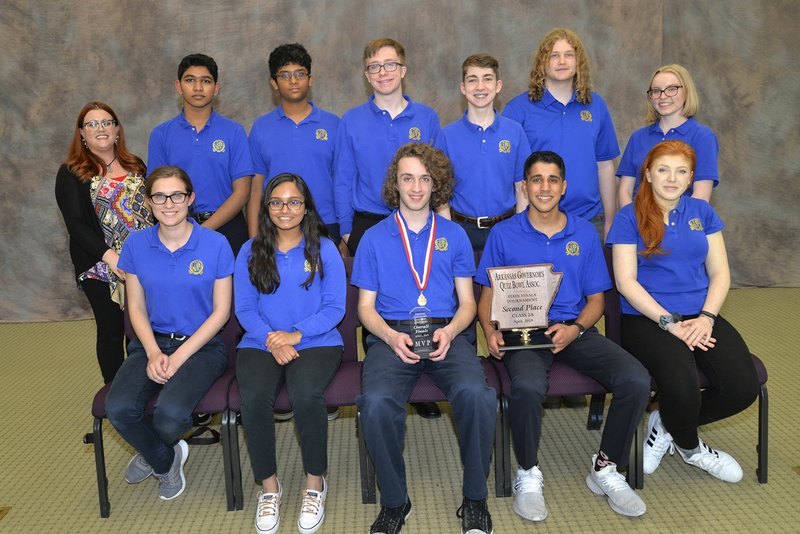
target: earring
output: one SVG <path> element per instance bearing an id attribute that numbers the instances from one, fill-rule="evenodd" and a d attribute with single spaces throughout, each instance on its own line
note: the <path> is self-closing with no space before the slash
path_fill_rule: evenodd
<path id="1" fill-rule="evenodd" d="M 88 148 L 88 145 L 85 138 L 83 138 L 82 141 L 83 146 L 86 148 Z"/>
<path id="2" fill-rule="evenodd" d="M 118 136 L 116 137 L 115 138 L 114 144 L 117 145 L 118 143 L 119 136 L 118 138 Z"/>

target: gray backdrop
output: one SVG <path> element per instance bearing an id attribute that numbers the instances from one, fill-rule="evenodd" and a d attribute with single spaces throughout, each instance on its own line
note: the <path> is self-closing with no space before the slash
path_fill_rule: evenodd
<path id="1" fill-rule="evenodd" d="M 363 45 L 372 38 L 391 35 L 407 47 L 407 94 L 436 108 L 444 125 L 458 118 L 464 106 L 458 87 L 461 61 L 472 52 L 486 51 L 499 58 L 504 89 L 498 106 L 526 89 L 532 51 L 547 31 L 556 26 L 569 26 L 581 36 L 590 54 L 594 86 L 610 106 L 622 150 L 631 132 L 643 125 L 644 93 L 652 71 L 661 64 L 679 62 L 694 75 L 702 98 L 699 119 L 719 136 L 721 186 L 715 189 L 713 203 L 727 224 L 726 235 L 735 286 L 800 286 L 796 232 L 800 229 L 797 203 L 800 158 L 797 151 L 800 128 L 797 26 L 800 21 L 800 3 L 793 1 L 588 0 L 548 1 L 403 0 L 376 2 L 364 0 L 319 1 L 305 0 L 126 1 L 88 0 L 78 3 L 29 0 L 4 0 L 0 13 L 0 92 L 3 98 L 0 143 L 0 222 L 0 322 L 74 319 L 90 316 L 89 307 L 75 286 L 67 246 L 67 234 L 53 196 L 54 176 L 65 155 L 76 114 L 92 98 L 109 103 L 122 119 L 131 150 L 144 158 L 150 129 L 180 111 L 173 84 L 179 59 L 187 53 L 204 52 L 218 60 L 222 87 L 216 109 L 250 127 L 253 120 L 276 105 L 267 84 L 266 59 L 270 50 L 281 42 L 303 42 L 313 56 L 314 102 L 338 114 L 364 101 L 368 93 L 360 61 Z"/>

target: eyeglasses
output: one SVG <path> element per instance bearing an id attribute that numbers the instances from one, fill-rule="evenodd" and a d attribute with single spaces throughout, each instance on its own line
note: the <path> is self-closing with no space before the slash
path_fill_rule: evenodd
<path id="1" fill-rule="evenodd" d="M 271 199 L 268 201 L 269 209 L 272 211 L 277 212 L 282 210 L 284 206 L 288 207 L 290 211 L 299 211 L 302 207 L 304 205 L 304 201 L 297 199 L 292 199 L 287 202 L 282 201 L 277 199 Z"/>
<path id="2" fill-rule="evenodd" d="M 189 193 L 183 192 L 176 192 L 169 195 L 162 193 L 155 193 L 149 196 L 149 197 L 153 204 L 160 205 L 164 205 L 168 199 L 172 201 L 173 204 L 183 204 L 189 196 Z"/>
<path id="3" fill-rule="evenodd" d="M 97 129 L 101 126 L 105 128 L 109 128 L 109 127 L 117 125 L 117 121 L 113 119 L 104 119 L 101 121 L 94 120 L 83 123 L 81 127 L 84 128 Z"/>
<path id="4" fill-rule="evenodd" d="M 650 89 L 646 91 L 647 95 L 651 100 L 655 100 L 660 98 L 662 94 L 668 97 L 673 97 L 678 94 L 679 89 L 683 87 L 683 85 L 670 85 L 663 89 Z"/>
<path id="5" fill-rule="evenodd" d="M 284 71 L 278 72 L 275 77 L 284 81 L 290 81 L 293 76 L 296 80 L 300 81 L 304 80 L 310 76 L 308 72 L 303 70 L 293 71 L 295 72 Z"/>
<path id="6" fill-rule="evenodd" d="M 406 66 L 401 63 L 397 62 L 389 62 L 382 64 L 370 64 L 366 66 L 365 70 L 371 74 L 378 74 L 382 68 L 387 72 L 392 72 L 396 71 L 400 67 Z"/>

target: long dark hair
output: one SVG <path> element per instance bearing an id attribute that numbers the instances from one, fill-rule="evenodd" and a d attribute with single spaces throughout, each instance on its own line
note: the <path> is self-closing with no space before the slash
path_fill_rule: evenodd
<path id="1" fill-rule="evenodd" d="M 111 107 L 104 103 L 97 101 L 91 101 L 83 107 L 79 113 L 65 163 L 70 171 L 77 176 L 81 182 L 89 182 L 93 176 L 103 174 L 107 166 L 83 144 L 83 139 L 80 133 L 86 114 L 92 110 L 104 110 L 115 120 L 119 128 L 117 142 L 114 149 L 115 156 L 124 167 L 138 174 L 144 175 L 146 168 L 144 162 L 137 156 L 129 152 L 126 145 L 123 125 Z"/>
<path id="2" fill-rule="evenodd" d="M 283 172 L 271 179 L 264 190 L 259 211 L 259 224 L 258 233 L 253 240 L 248 268 L 251 283 L 262 293 L 274 293 L 280 284 L 280 278 L 275 259 L 278 231 L 271 219 L 269 209 L 269 201 L 275 188 L 282 183 L 291 182 L 296 185 L 304 201 L 305 215 L 300 225 L 305 240 L 304 255 L 309 267 L 309 276 L 301 286 L 307 290 L 312 283 L 318 271 L 320 279 L 324 278 L 324 272 L 320 254 L 320 240 L 327 235 L 327 231 L 318 214 L 311 194 L 305 181 L 298 175 Z"/>

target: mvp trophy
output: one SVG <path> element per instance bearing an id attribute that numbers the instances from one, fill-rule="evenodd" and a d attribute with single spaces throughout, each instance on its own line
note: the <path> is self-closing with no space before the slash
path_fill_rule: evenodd
<path id="1" fill-rule="evenodd" d="M 552 263 L 531 265 L 487 268 L 493 292 L 491 301 L 490 320 L 501 333 L 505 344 L 500 350 L 505 351 L 527 349 L 541 349 L 555 347 L 545 332 L 548 326 L 548 314 L 564 273 L 554 272 Z"/>

